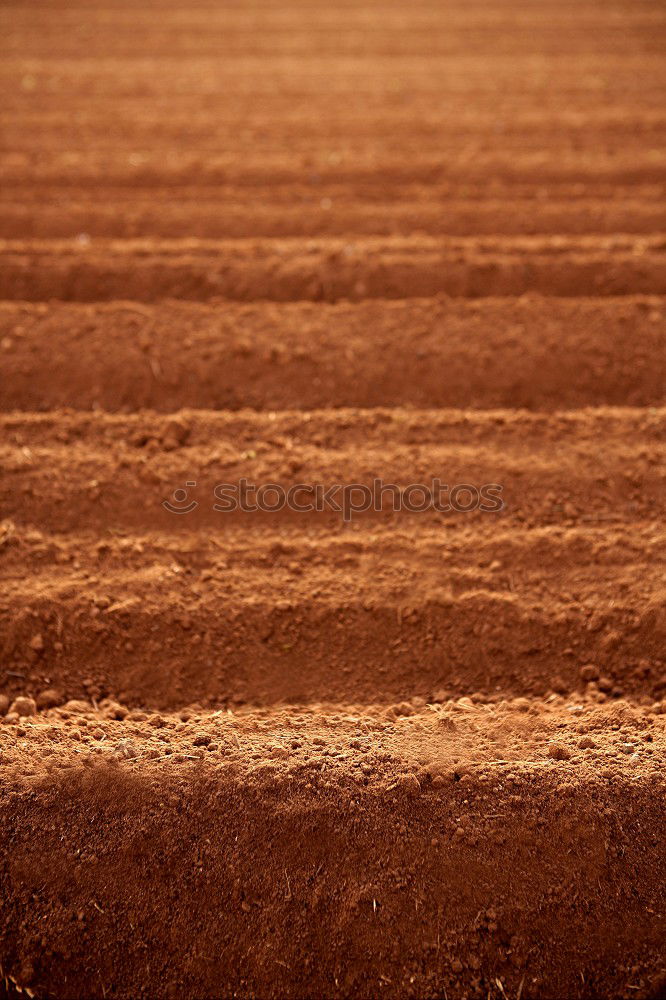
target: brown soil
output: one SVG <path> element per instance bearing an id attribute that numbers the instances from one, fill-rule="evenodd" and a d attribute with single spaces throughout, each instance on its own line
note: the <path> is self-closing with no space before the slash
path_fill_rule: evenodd
<path id="1" fill-rule="evenodd" d="M 389 406 L 560 409 L 609 404 L 643 406 L 661 402 L 666 381 L 666 342 L 663 300 L 657 297 L 553 298 L 527 296 L 518 298 L 365 300 L 357 303 L 204 304 L 171 300 L 145 305 L 127 301 L 104 304 L 0 303 L 0 348 L 5 379 L 0 384 L 1 410 L 48 410 L 63 406 L 130 412 L 143 407 L 168 412 L 184 407 L 267 410 Z"/>
<path id="2" fill-rule="evenodd" d="M 306 0 L 218 5 L 49 0 L 0 9 L 0 470 L 0 996 L 47 998 L 431 998 L 439 1000 L 660 1000 L 666 996 L 666 666 L 665 515 L 666 253 L 663 8 L 647 2 L 464 0 L 315 5 Z M 502 483 L 504 510 L 492 513 L 366 511 L 345 525 L 338 513 L 216 513 L 214 485 L 244 478 L 256 483 Z M 161 503 L 192 480 L 196 511 L 174 516 Z"/>
<path id="3" fill-rule="evenodd" d="M 94 246 L 63 240 L 5 241 L 0 242 L 0 295 L 5 299 L 32 300 L 56 299 L 87 302 L 125 298 L 149 302 L 171 296 L 192 300 L 226 299 L 243 301 L 270 300 L 281 302 L 300 300 L 327 301 L 445 295 L 458 297 L 517 296 L 532 292 L 556 296 L 651 294 L 666 295 L 666 243 L 663 237 L 541 237 L 433 238 L 423 237 L 364 238 L 351 244 L 341 239 L 291 240 L 248 239 L 243 241 L 153 240 L 96 240 Z"/>
<path id="4" fill-rule="evenodd" d="M 15 944 L 13 974 L 23 984 L 47 979 L 57 996 L 378 996 L 463 996 L 495 982 L 494 994 L 556 997 L 624 995 L 661 996 L 656 968 L 663 944 L 663 867 L 664 717 L 625 702 L 601 706 L 555 696 L 546 703 L 517 699 L 492 704 L 480 697 L 435 704 L 431 711 L 407 702 L 386 712 L 357 706 L 206 714 L 197 709 L 163 717 L 123 709 L 72 703 L 30 723 L 0 729 L 3 770 L 3 829 L 10 831 L 4 937 Z"/>

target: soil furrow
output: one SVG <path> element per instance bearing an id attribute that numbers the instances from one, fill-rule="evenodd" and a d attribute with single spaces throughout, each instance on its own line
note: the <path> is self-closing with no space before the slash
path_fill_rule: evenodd
<path id="1" fill-rule="evenodd" d="M 244 407 L 266 410 L 393 406 L 483 408 L 510 407 L 549 410 L 598 405 L 655 405 L 663 401 L 666 384 L 666 312 L 662 298 L 548 300 L 536 297 L 527 299 L 369 301 L 337 304 L 206 305 L 172 300 L 149 305 L 124 302 L 91 305 L 0 303 L 0 347 L 4 377 L 0 383 L 0 410 L 47 410 L 63 407 L 125 411 L 148 408 L 168 412 L 187 407 L 235 410 Z"/>
<path id="2" fill-rule="evenodd" d="M 46 996 L 66 988 L 69 996 L 90 995 L 90 955 L 95 955 L 95 994 L 135 997 L 160 974 L 187 996 L 218 996 L 221 982 L 229 993 L 259 996 L 422 997 L 471 991 L 480 977 L 502 985 L 501 995 L 516 996 L 528 981 L 531 996 L 621 996 L 629 979 L 637 1000 L 653 999 L 662 989 L 663 881 L 656 878 L 664 855 L 656 832 L 663 821 L 664 717 L 628 705 L 598 706 L 559 699 L 548 704 L 453 702 L 397 719 L 358 710 L 207 716 L 190 711 L 174 717 L 132 715 L 120 723 L 118 705 L 94 713 L 89 705 L 21 721 L 20 755 L 7 729 L 0 729 L 3 847 L 12 865 L 0 875 L 7 900 L 5 922 L 11 941 L 39 938 L 42 947 L 16 974 Z M 166 910 L 173 939 L 167 967 L 158 962 L 157 921 Z M 320 959 L 306 965 L 308 989 L 294 989 L 293 977 L 304 956 L 316 954 L 326 940 Z M 632 954 L 630 974 L 612 958 Z"/>
<path id="3" fill-rule="evenodd" d="M 233 523 L 314 526 L 368 520 L 461 524 L 466 519 L 532 525 L 577 523 L 580 519 L 658 517 L 664 505 L 664 412 L 619 409 L 542 415 L 495 413 L 469 415 L 456 411 L 340 411 L 280 414 L 198 414 L 185 411 L 179 417 L 66 414 L 1 417 L 0 425 L 5 443 L 0 449 L 3 476 L 0 499 L 4 516 L 55 531 L 85 528 L 129 530 L 218 530 Z M 287 494 L 298 486 L 308 488 L 308 494 Z M 424 486 L 428 491 L 409 491 L 407 486 Z M 330 504 L 322 494 L 334 488 Z"/>
<path id="4" fill-rule="evenodd" d="M 443 294 L 466 297 L 521 295 L 530 292 L 556 296 L 666 294 L 666 259 L 663 236 L 636 238 L 582 238 L 448 239 L 366 239 L 348 243 L 335 239 L 304 241 L 275 240 L 221 241 L 216 245 L 195 241 L 113 241 L 105 246 L 86 237 L 58 246 L 57 241 L 3 242 L 0 248 L 0 298 L 14 300 L 106 301 L 121 298 L 150 302 L 160 298 L 294 301 L 298 300 L 333 301 L 341 299 L 428 297 Z"/>
<path id="5" fill-rule="evenodd" d="M 387 149 L 370 142 L 358 148 L 346 148 L 334 134 L 317 144 L 293 151 L 284 147 L 262 154 L 255 136 L 249 134 L 234 154 L 224 145 L 202 160 L 185 148 L 171 154 L 167 149 L 138 153 L 107 154 L 86 148 L 68 154 L 57 150 L 47 157 L 24 153 L 10 154 L 0 161 L 4 183 L 11 189 L 24 185 L 27 166 L 34 186 L 62 184 L 67 199 L 99 188 L 100 180 L 127 189 L 142 190 L 187 184 L 222 187 L 232 184 L 244 192 L 306 183 L 311 186 L 335 184 L 351 187 L 360 184 L 381 190 L 384 184 L 455 184 L 461 193 L 482 186 L 499 189 L 507 185 L 535 186 L 546 201 L 551 186 L 579 187 L 579 194 L 589 191 L 591 195 L 610 187 L 655 188 L 659 199 L 663 196 L 666 153 L 658 148 L 642 155 L 596 150 L 583 158 L 566 151 L 554 160 L 541 150 L 503 154 L 474 146 L 455 150 L 444 161 L 436 148 L 413 160 L 406 160 L 391 144 Z"/>
<path id="6" fill-rule="evenodd" d="M 35 185 L 28 191 L 7 185 L 4 200 L 0 200 L 0 238 L 9 238 L 133 238 L 139 233 L 146 237 L 165 238 L 190 237 L 208 239 L 267 237 L 408 236 L 418 232 L 428 236 L 521 235 L 656 234 L 666 232 L 666 209 L 659 194 L 647 199 L 637 197 L 631 189 L 610 188 L 608 197 L 572 197 L 569 192 L 549 191 L 547 200 L 536 190 L 522 198 L 510 187 L 505 196 L 489 199 L 410 191 L 411 185 L 353 198 L 335 186 L 318 183 L 297 190 L 232 187 L 223 195 L 212 195 L 179 183 L 159 193 L 90 184 L 86 197 L 67 186 Z"/>
<path id="7" fill-rule="evenodd" d="M 216 704 L 330 700 L 387 703 L 417 696 L 430 700 L 440 691 L 469 694 L 478 691 L 529 694 L 589 687 L 615 697 L 629 692 L 659 699 L 666 691 L 664 589 L 656 564 L 664 558 L 665 537 L 658 523 L 621 528 L 615 544 L 597 530 L 577 530 L 563 539 L 556 530 L 523 534 L 516 553 L 516 534 L 475 538 L 470 529 L 464 548 L 430 531 L 423 540 L 413 536 L 410 562 L 408 536 L 324 535 L 305 548 L 280 534 L 244 556 L 222 536 L 212 536 L 206 550 L 200 537 L 162 548 L 156 538 L 99 538 L 93 543 L 71 536 L 50 539 L 4 522 L 0 574 L 4 595 L 1 606 L 5 693 L 33 693 L 54 685 L 69 697 L 111 697 L 132 704 L 175 708 L 188 700 Z M 418 571 L 414 569 L 413 547 L 422 554 Z"/>

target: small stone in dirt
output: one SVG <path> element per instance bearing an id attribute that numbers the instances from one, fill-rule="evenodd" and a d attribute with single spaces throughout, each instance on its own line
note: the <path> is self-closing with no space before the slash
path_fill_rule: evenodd
<path id="1" fill-rule="evenodd" d="M 583 737 L 579 742 L 579 747 L 582 749 L 592 749 L 596 747 L 596 743 L 589 737 Z"/>
<path id="2" fill-rule="evenodd" d="M 165 429 L 162 439 L 162 444 L 165 450 L 174 450 L 185 444 L 190 434 L 190 427 L 180 419 L 174 419 L 169 421 Z"/>
<path id="3" fill-rule="evenodd" d="M 211 737 L 207 735 L 201 735 L 196 737 L 193 741 L 193 746 L 198 747 L 203 747 L 208 745 L 211 741 Z"/>
<path id="4" fill-rule="evenodd" d="M 74 713 L 87 713 L 92 711 L 92 707 L 90 703 L 84 700 L 72 699 L 65 703 L 63 707 L 66 711 Z"/>
<path id="5" fill-rule="evenodd" d="M 37 633 L 31 639 L 29 643 L 29 648 L 36 652 L 42 652 L 44 649 L 44 642 L 41 634 Z"/>
<path id="6" fill-rule="evenodd" d="M 156 728 L 160 728 L 165 726 L 165 721 L 159 714 L 154 714 L 147 719 L 147 724 Z"/>
<path id="7" fill-rule="evenodd" d="M 34 699 L 27 697 L 19 696 L 14 701 L 10 707 L 10 714 L 14 713 L 21 717 L 22 716 L 31 716 L 36 714 L 37 709 Z"/>
<path id="8" fill-rule="evenodd" d="M 127 759 L 131 759 L 137 756 L 136 751 L 132 743 L 128 740 L 121 740 L 115 745 L 116 753 L 121 757 Z"/>
<path id="9" fill-rule="evenodd" d="M 580 675 L 583 681 L 588 682 L 597 680 L 599 676 L 599 671 L 595 664 L 585 664 L 580 669 Z"/>
<path id="10" fill-rule="evenodd" d="M 36 705 L 39 710 L 43 710 L 55 707 L 62 704 L 64 699 L 60 691 L 54 688 L 48 688 L 41 691 L 36 698 Z"/>
<path id="11" fill-rule="evenodd" d="M 406 774 L 401 776 L 396 786 L 402 791 L 412 794 L 419 794 L 421 791 L 421 786 L 416 776 L 412 774 Z"/>
<path id="12" fill-rule="evenodd" d="M 117 702 L 110 700 L 106 700 L 100 707 L 105 718 L 113 720 L 124 720 L 128 714 L 128 709 Z"/>
<path id="13" fill-rule="evenodd" d="M 571 758 L 571 753 L 564 745 L 555 743 L 550 745 L 548 752 L 549 757 L 555 760 L 567 760 Z"/>
<path id="14" fill-rule="evenodd" d="M 9 703 L 9 698 L 5 695 L 0 695 L 0 715 L 4 715 L 8 712 L 10 701 Z"/>

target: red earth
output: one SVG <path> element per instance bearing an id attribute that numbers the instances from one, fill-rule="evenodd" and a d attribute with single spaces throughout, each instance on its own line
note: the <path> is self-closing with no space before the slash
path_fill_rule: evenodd
<path id="1" fill-rule="evenodd" d="M 8 1 L 0 11 L 0 692 L 0 996 L 66 1000 L 120 998 L 430 998 L 438 1000 L 663 1000 L 666 996 L 666 617 L 665 558 L 666 322 L 665 82 L 666 8 L 648 0 L 415 0 L 362 0 L 329 6 L 302 0 L 179 4 L 172 0 L 46 0 L 37 7 Z M 215 485 L 245 478 L 256 484 L 445 484 L 502 485 L 502 511 L 366 509 L 346 521 L 336 511 L 215 511 Z M 198 507 L 182 517 L 162 507 L 184 484 Z"/>

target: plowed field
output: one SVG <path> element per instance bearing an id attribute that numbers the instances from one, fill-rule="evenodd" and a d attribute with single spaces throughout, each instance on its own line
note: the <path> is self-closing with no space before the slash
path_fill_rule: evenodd
<path id="1" fill-rule="evenodd" d="M 666 172 L 666 8 L 653 0 L 414 0 L 177 3 L 173 0 L 44 0 L 37 5 L 5 2 L 0 15 L 0 996 L 45 999 L 369 998 L 453 1000 L 662 1000 L 666 995 Z M 339 505 L 220 504 L 220 489 L 246 480 L 255 488 L 342 490 Z M 445 503 L 395 505 L 392 499 L 439 480 Z M 497 510 L 466 501 L 490 484 L 502 494 Z"/>

